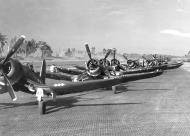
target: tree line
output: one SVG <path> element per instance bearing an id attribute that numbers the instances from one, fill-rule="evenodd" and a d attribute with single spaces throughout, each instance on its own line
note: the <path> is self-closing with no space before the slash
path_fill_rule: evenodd
<path id="1" fill-rule="evenodd" d="M 34 53 L 39 49 L 40 49 L 41 53 L 41 57 L 44 58 L 44 57 L 48 57 L 52 56 L 53 51 L 51 47 L 47 42 L 43 41 L 37 41 L 34 39 L 30 39 L 32 40 L 25 40 L 21 46 L 15 54 L 15 58 L 17 55 L 21 55 L 26 57 Z M 15 43 L 17 41 L 18 37 L 14 36 L 16 37 L 11 38 L 9 43 L 8 44 L 8 39 L 6 35 L 3 35 L 1 32 L 0 34 L 0 53 L 1 57 L 2 55 L 5 50 L 6 47 L 8 51 L 10 48 L 11 50 L 11 48 Z"/>

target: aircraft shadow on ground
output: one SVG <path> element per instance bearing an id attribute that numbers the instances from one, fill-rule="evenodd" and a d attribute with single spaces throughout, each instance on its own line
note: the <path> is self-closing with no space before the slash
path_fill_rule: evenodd
<path id="1" fill-rule="evenodd" d="M 0 103 L 0 111 L 2 109 L 6 109 L 19 107 L 26 106 L 33 106 L 38 104 L 38 102 L 36 101 L 30 101 L 32 102 L 18 103 Z M 74 96 L 79 96 L 77 97 L 88 94 L 89 92 L 85 93 L 84 93 L 77 95 Z M 72 99 L 72 97 L 67 97 L 65 98 L 61 98 L 64 99 Z M 35 96 L 34 98 L 36 98 Z"/>
<path id="2" fill-rule="evenodd" d="M 84 98 L 78 97 L 82 95 L 77 95 L 77 96 L 71 97 L 67 97 L 66 99 L 62 98 L 58 98 L 56 102 L 56 104 L 52 104 L 52 101 L 50 101 L 46 104 L 49 104 L 49 106 L 54 106 L 47 109 L 47 114 L 50 113 L 58 111 L 62 109 L 70 108 L 78 106 L 107 106 L 111 105 L 109 106 L 120 105 L 127 105 L 140 104 L 144 104 L 141 102 L 135 102 L 119 103 L 100 103 L 96 104 L 98 103 L 92 104 L 78 104 L 78 102 L 84 101 L 88 101 L 100 99 L 103 99 L 105 96 L 97 98 Z M 116 95 L 120 93 L 126 92 L 129 91 L 142 91 L 145 89 L 137 89 L 131 90 L 133 89 L 128 90 L 130 89 L 126 89 L 124 90 L 118 90 Z M 112 90 L 108 88 L 107 89 L 103 88 L 105 89 L 97 90 L 96 92 L 108 91 L 112 91 Z M 167 90 L 168 89 L 164 89 L 162 90 Z M 125 85 L 126 87 L 128 86 L 126 85 Z M 159 89 L 161 90 L 163 89 Z M 90 93 L 92 93 L 91 91 Z"/>
<path id="3" fill-rule="evenodd" d="M 140 81 L 135 81 L 132 83 L 144 83 L 142 84 L 146 83 L 150 84 L 151 83 L 160 84 L 162 82 L 152 82 L 154 81 L 150 82 L 147 81 L 147 82 L 142 81 L 144 82 Z"/>
<path id="4" fill-rule="evenodd" d="M 107 106 L 122 105 L 140 104 L 144 104 L 140 102 L 136 102 L 122 103 L 93 103 L 87 104 L 89 103 L 85 104 L 78 104 L 78 102 L 85 101 L 89 101 L 97 99 L 103 99 L 101 98 L 89 98 L 73 97 L 69 97 L 64 99 L 62 98 L 57 99 L 56 104 L 52 103 L 52 101 L 48 101 L 47 104 L 47 108 L 49 105 L 49 109 L 48 107 L 46 112 L 47 114 L 59 111 L 63 109 L 65 109 L 79 106 L 83 107 L 84 106 Z"/>
<path id="5" fill-rule="evenodd" d="M 88 94 L 93 93 L 92 92 L 88 92 L 80 94 L 79 94 L 72 96 L 70 96 L 62 98 L 57 98 L 56 102 L 54 102 L 51 100 L 47 100 L 46 106 L 47 104 L 46 111 L 47 114 L 55 112 L 60 110 L 74 107 L 79 106 L 101 106 L 124 105 L 140 104 L 144 104 L 141 102 L 137 102 L 119 103 L 96 103 L 88 104 L 88 101 L 96 100 L 100 99 L 104 99 L 105 96 L 96 98 L 82 98 L 82 96 Z M 37 107 L 37 101 L 31 101 L 33 102 L 21 103 L 0 103 L 0 110 L 2 109 L 6 109 L 19 107 L 26 106 L 32 106 L 36 105 Z M 150 88 L 152 89 L 135 89 L 119 90 L 118 93 L 121 93 L 127 91 L 135 91 L 152 90 L 170 90 L 168 89 L 156 89 Z M 83 101 L 87 101 L 87 104 L 78 104 L 78 102 L 85 102 Z M 99 92 L 98 90 L 97 92 Z"/>
<path id="6" fill-rule="evenodd" d="M 150 91 L 148 90 L 152 91 L 150 90 L 155 91 L 160 91 L 158 90 L 163 91 L 165 91 L 163 90 L 167 91 L 171 89 L 165 88 L 144 88 L 138 89 L 140 88 L 134 88 L 134 86 L 130 86 L 124 85 L 123 86 L 122 88 L 117 90 L 117 95 L 119 93 L 131 91 Z M 111 91 L 113 90 L 110 88 L 103 88 L 105 89 L 97 90 L 96 92 Z"/>
<path id="7" fill-rule="evenodd" d="M 160 91 L 158 90 L 163 91 L 161 90 L 166 91 L 170 90 L 172 89 L 167 89 L 163 88 L 165 89 L 153 88 L 149 88 L 151 89 L 142 89 L 145 90 L 150 90 L 154 91 L 155 89 L 155 91 L 157 90 Z"/>
<path id="8" fill-rule="evenodd" d="M 37 105 L 37 101 L 31 101 L 33 102 L 21 103 L 0 103 L 0 111 L 2 109 L 6 109 L 19 107 L 24 106 L 30 106 Z"/>
<path id="9" fill-rule="evenodd" d="M 78 96 L 74 96 L 62 98 L 57 98 L 56 102 L 54 102 L 51 100 L 47 100 L 46 105 L 47 105 L 46 110 L 46 114 L 47 114 L 59 111 L 63 109 L 72 108 L 72 107 L 81 106 L 98 106 L 121 105 L 138 104 L 143 104 L 139 102 L 137 102 L 131 103 L 133 102 L 125 103 L 105 103 L 93 104 L 95 103 L 89 104 L 77 104 L 77 103 L 82 101 L 85 102 L 83 101 L 88 101 L 100 99 L 104 99 L 100 97 L 101 98 L 81 98 L 80 95 Z M 37 101 L 31 101 L 33 102 L 21 103 L 0 103 L 0 110 L 12 108 L 15 108 L 25 106 L 32 106 L 36 105 L 37 108 Z"/>

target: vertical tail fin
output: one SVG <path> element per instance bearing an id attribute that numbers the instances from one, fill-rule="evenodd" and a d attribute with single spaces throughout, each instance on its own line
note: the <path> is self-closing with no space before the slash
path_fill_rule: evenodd
<path id="1" fill-rule="evenodd" d="M 46 63 L 45 58 L 42 62 L 42 64 L 40 72 L 40 77 L 44 84 L 45 84 L 46 72 Z"/>

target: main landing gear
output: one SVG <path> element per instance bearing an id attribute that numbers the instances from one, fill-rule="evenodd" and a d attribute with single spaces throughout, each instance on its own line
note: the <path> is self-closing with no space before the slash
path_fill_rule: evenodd
<path id="1" fill-rule="evenodd" d="M 46 102 L 43 98 L 44 96 L 44 92 L 43 88 L 37 88 L 36 95 L 38 103 L 38 108 L 41 115 L 46 114 L 47 100 Z M 51 95 L 53 99 L 54 102 L 56 102 L 56 96 L 54 92 L 52 92 Z"/>
<path id="2" fill-rule="evenodd" d="M 42 115 L 46 113 L 46 102 L 43 100 L 39 101 L 38 102 L 38 106 L 40 114 Z"/>
<path id="3" fill-rule="evenodd" d="M 120 93 L 125 90 L 126 92 L 127 88 L 127 87 L 123 85 L 114 85 L 116 86 L 112 86 L 112 90 L 114 94 Z"/>
<path id="4" fill-rule="evenodd" d="M 46 103 L 43 99 L 44 95 L 44 92 L 42 88 L 37 88 L 36 95 L 38 103 L 38 108 L 41 115 L 45 114 L 46 112 Z"/>

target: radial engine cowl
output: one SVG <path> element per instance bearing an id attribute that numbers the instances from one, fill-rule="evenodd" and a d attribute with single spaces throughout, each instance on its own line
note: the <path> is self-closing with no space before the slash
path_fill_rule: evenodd
<path id="1" fill-rule="evenodd" d="M 22 66 L 20 62 L 14 59 L 10 58 L 4 65 L 3 63 L 3 70 L 4 74 L 6 74 L 9 80 L 12 85 L 18 82 L 22 77 L 24 72 L 23 73 L 23 69 Z M 4 78 L 1 74 L 0 79 L 0 80 L 4 79 Z M 4 59 L 5 58 L 1 58 L 0 61 L 3 61 Z"/>

